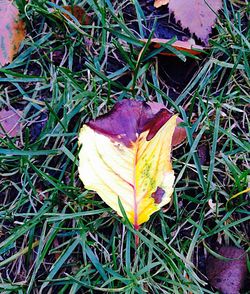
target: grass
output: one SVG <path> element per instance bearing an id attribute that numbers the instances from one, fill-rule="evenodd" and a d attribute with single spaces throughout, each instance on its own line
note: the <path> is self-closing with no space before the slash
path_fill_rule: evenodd
<path id="1" fill-rule="evenodd" d="M 198 68 L 183 88 L 174 97 L 160 72 L 161 65 L 157 54 L 162 50 L 173 50 L 171 46 L 149 51 L 147 45 L 137 40 L 144 35 L 145 17 L 138 1 L 134 1 L 139 29 L 136 33 L 122 12 L 129 2 L 91 1 L 61 1 L 64 5 L 78 4 L 84 6 L 94 21 L 89 25 L 82 25 L 63 16 L 61 5 L 46 1 L 31 1 L 18 0 L 17 4 L 26 22 L 28 34 L 19 53 L 12 63 L 0 69 L 0 107 L 21 109 L 23 130 L 20 138 L 0 138 L 0 219 L 1 223 L 0 266 L 0 293 L 208 293 L 217 293 L 207 283 L 204 269 L 206 255 L 214 253 L 219 245 L 232 245 L 244 248 L 249 254 L 249 197 L 247 193 L 234 196 L 248 187 L 250 178 L 249 167 L 249 102 L 250 54 L 248 14 L 250 6 L 244 1 L 226 1 L 216 29 L 219 33 L 210 41 L 211 49 L 196 62 Z M 117 100 L 129 98 L 162 102 L 182 116 L 187 133 L 187 141 L 173 152 L 173 164 L 176 176 L 176 183 L 172 208 L 155 213 L 138 233 L 124 220 L 120 218 L 93 192 L 84 190 L 78 175 L 78 148 L 77 135 L 83 123 L 109 110 Z M 176 51 L 178 57 L 172 57 L 184 66 L 190 57 Z M 139 247 L 135 247 L 135 233 L 140 237 Z M 58 14 L 51 13 L 51 9 L 58 9 Z"/>

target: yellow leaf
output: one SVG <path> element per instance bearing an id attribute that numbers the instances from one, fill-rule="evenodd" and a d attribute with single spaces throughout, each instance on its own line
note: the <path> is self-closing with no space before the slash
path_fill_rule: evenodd
<path id="1" fill-rule="evenodd" d="M 118 196 L 121 201 L 130 222 L 137 228 L 141 224 L 147 221 L 152 214 L 171 201 L 171 196 L 173 192 L 174 174 L 170 159 L 172 138 L 176 125 L 176 115 L 172 116 L 166 113 L 166 108 L 153 115 L 149 105 L 145 105 L 138 101 L 125 100 L 125 102 L 120 102 L 116 109 L 109 115 L 104 116 L 98 124 L 96 123 L 85 124 L 82 128 L 79 137 L 79 142 L 81 145 L 81 150 L 79 156 L 79 171 L 80 177 L 87 189 L 96 191 L 103 200 L 122 217 L 118 202 Z M 141 111 L 150 111 L 151 122 L 147 113 L 146 117 Z M 162 123 L 164 116 L 169 117 Z M 136 112 L 135 117 L 133 117 L 133 111 Z M 139 112 L 136 106 L 141 107 Z M 145 119 L 145 123 L 141 122 Z"/>

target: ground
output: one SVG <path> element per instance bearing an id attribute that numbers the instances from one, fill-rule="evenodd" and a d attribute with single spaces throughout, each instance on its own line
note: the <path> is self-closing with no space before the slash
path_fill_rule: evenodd
<path id="1" fill-rule="evenodd" d="M 245 192 L 231 199 L 236 194 L 248 188 L 250 179 L 249 164 L 249 107 L 250 49 L 249 4 L 244 1 L 226 1 L 205 52 L 195 58 L 178 52 L 178 56 L 162 56 L 152 49 L 142 51 L 143 46 L 138 39 L 147 37 L 152 28 L 152 21 L 159 12 L 159 19 L 155 34 L 159 37 L 168 25 L 164 26 L 164 16 L 167 12 L 163 8 L 156 13 L 152 7 L 152 2 L 124 1 L 59 1 L 55 2 L 17 0 L 17 4 L 26 23 L 27 35 L 14 61 L 0 70 L 0 107 L 6 109 L 13 108 L 22 112 L 22 137 L 0 139 L 0 203 L 1 235 L 0 253 L 1 293 L 216 293 L 215 289 L 210 286 L 206 277 L 206 258 L 223 245 L 232 245 L 249 251 L 250 214 L 249 195 Z M 173 163 L 176 179 L 172 205 L 156 213 L 140 229 L 138 233 L 112 211 L 94 192 L 85 190 L 78 176 L 78 133 L 83 123 L 111 109 L 115 102 L 122 99 L 136 99 L 161 102 L 183 119 L 188 139 L 173 151 Z M 90 19 L 83 26 L 63 15 L 62 5 L 77 4 L 86 9 Z M 135 247 L 135 234 L 139 235 L 139 246 Z M 178 25 L 171 26 L 174 31 L 180 31 Z M 186 30 L 180 34 L 191 37 Z M 247 286 L 241 292 L 247 293 Z"/>

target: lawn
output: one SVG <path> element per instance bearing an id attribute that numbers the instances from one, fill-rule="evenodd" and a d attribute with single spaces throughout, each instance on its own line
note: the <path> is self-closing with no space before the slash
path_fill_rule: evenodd
<path id="1" fill-rule="evenodd" d="M 151 19 L 153 1 L 120 1 L 69 0 L 50 2 L 45 0 L 35 1 L 15 0 L 26 25 L 27 34 L 14 60 L 0 69 L 0 109 L 20 110 L 22 131 L 19 137 L 0 136 L 0 293 L 163 293 L 218 293 L 208 282 L 206 275 L 206 260 L 208 255 L 216 255 L 219 247 L 228 245 L 243 248 L 249 255 L 250 215 L 249 193 L 243 193 L 250 185 L 249 157 L 250 49 L 249 2 L 235 0 L 225 1 L 209 43 L 210 47 L 197 56 L 175 50 L 169 45 L 157 49 L 141 42 L 142 38 L 152 38 L 157 28 L 158 18 Z M 94 192 L 85 190 L 78 173 L 78 133 L 84 123 L 110 110 L 116 102 L 125 99 L 133 99 L 161 102 L 183 119 L 182 126 L 186 128 L 187 139 L 172 151 L 172 162 L 176 178 L 172 204 L 157 212 L 137 231 L 114 211 Z M 77 5 L 85 8 L 90 19 L 84 24 L 66 16 L 62 5 Z M 250 293 L 246 285 L 241 293 Z M 159 55 L 163 50 L 173 55 Z M 139 245 L 135 244 L 136 234 L 139 238 Z M 247 265 L 250 272 L 250 262 L 248 257 Z M 158 21 L 165 15 L 162 11 Z"/>

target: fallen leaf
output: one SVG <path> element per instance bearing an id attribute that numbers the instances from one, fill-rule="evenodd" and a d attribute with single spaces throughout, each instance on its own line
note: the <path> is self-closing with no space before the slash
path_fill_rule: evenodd
<path id="1" fill-rule="evenodd" d="M 8 63 L 12 61 L 14 56 L 18 51 L 20 45 L 25 36 L 25 25 L 23 21 L 19 19 L 19 14 L 18 10 L 12 3 L 7 0 L 1 0 L 0 9 L 0 24 L 1 28 L 0 33 L 0 66 L 3 66 Z"/>
<path id="2" fill-rule="evenodd" d="M 195 44 L 194 40 L 192 39 L 185 41 L 176 40 L 173 44 L 170 45 L 173 46 L 176 50 L 187 52 L 193 55 L 197 55 L 201 54 L 201 50 L 204 50 L 205 48 L 201 46 Z M 161 46 L 161 44 L 165 44 L 169 42 L 171 40 L 166 39 L 156 38 L 152 38 L 151 41 L 151 43 L 154 48 L 160 48 Z M 171 56 L 175 56 L 175 54 L 167 52 L 162 52 L 159 54 L 164 55 Z M 142 41 L 146 43 L 147 41 L 147 39 L 141 39 Z"/>
<path id="3" fill-rule="evenodd" d="M 87 14 L 85 10 L 81 7 L 76 5 L 74 6 L 70 6 L 71 5 L 67 6 L 63 6 L 63 8 L 73 15 L 78 21 L 80 24 L 84 24 L 86 25 L 90 24 L 90 18 Z M 72 19 L 69 14 L 63 13 L 64 16 L 69 19 L 72 20 Z"/>
<path id="4" fill-rule="evenodd" d="M 155 8 L 158 8 L 164 5 L 167 5 L 168 4 L 170 0 L 155 0 L 154 5 Z"/>
<path id="5" fill-rule="evenodd" d="M 215 288 L 219 290 L 223 294 L 238 294 L 240 290 L 243 286 L 246 275 L 247 270 L 246 263 L 246 254 L 244 250 L 236 247 L 230 246 L 224 246 L 218 251 L 219 255 L 232 260 L 222 260 L 211 255 L 208 257 L 206 266 L 207 270 L 207 276 L 211 285 Z"/>
<path id="6" fill-rule="evenodd" d="M 121 216 L 122 214 L 118 202 L 118 196 L 130 221 L 136 228 L 149 219 L 150 215 L 171 201 L 171 196 L 173 191 L 174 175 L 170 159 L 171 155 L 171 144 L 172 138 L 176 125 L 176 115 L 172 115 L 165 107 L 157 111 L 152 109 L 151 105 L 144 102 L 131 100 L 124 100 L 117 103 L 109 113 L 100 117 L 95 121 L 91 121 L 82 127 L 79 137 L 79 142 L 82 146 L 79 156 L 79 171 L 80 177 L 86 188 L 97 192 L 101 198 Z"/>
<path id="7" fill-rule="evenodd" d="M 1 110 L 0 113 L 0 137 L 3 138 L 7 135 L 6 134 L 10 137 L 14 137 L 20 134 L 21 128 L 20 120 L 21 114 L 21 112 L 20 111 L 16 112 L 12 110 Z"/>
<path id="8" fill-rule="evenodd" d="M 217 17 L 216 13 L 222 8 L 222 0 L 189 0 L 187 4 L 183 3 L 183 0 L 170 0 L 169 5 L 169 10 L 174 13 L 176 21 L 180 21 L 182 27 L 187 28 L 199 38 L 207 44 L 209 34 L 211 33 L 211 29 L 214 25 Z"/>

